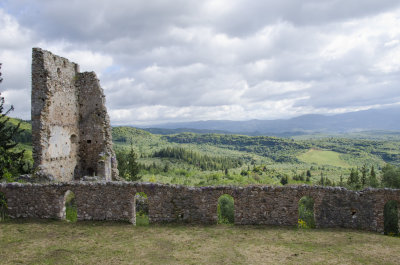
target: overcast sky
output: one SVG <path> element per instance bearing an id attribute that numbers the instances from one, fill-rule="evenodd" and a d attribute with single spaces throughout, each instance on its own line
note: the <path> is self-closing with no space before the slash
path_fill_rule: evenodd
<path id="1" fill-rule="evenodd" d="M 0 86 L 0 92 L 15 108 L 13 115 L 25 119 L 30 119 L 31 65 L 31 47 L 40 47 L 67 58 L 81 65 L 81 71 L 95 70 L 105 91 L 108 109 L 113 125 L 148 125 L 167 122 L 224 119 L 235 120 L 287 118 L 308 113 L 338 113 L 400 104 L 400 1 L 396 0 L 222 0 L 115 0 L 111 1 L 93 0 L 0 0 L 0 59 L 4 81 Z"/>

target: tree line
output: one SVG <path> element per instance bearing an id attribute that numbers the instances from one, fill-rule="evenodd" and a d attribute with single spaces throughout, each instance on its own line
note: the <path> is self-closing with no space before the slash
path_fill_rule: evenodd
<path id="1" fill-rule="evenodd" d="M 201 169 L 202 170 L 223 170 L 231 168 L 236 168 L 242 166 L 243 164 L 242 160 L 240 159 L 231 158 L 218 156 L 210 156 L 201 154 L 192 150 L 189 150 L 185 148 L 179 147 L 167 147 L 153 153 L 153 157 L 166 158 L 173 158 L 184 161 Z"/>
<path id="2" fill-rule="evenodd" d="M 276 162 L 288 162 L 295 163 L 299 162 L 296 157 L 299 152 L 310 149 L 311 145 L 301 141 L 295 141 L 292 139 L 288 139 L 266 136 L 255 136 L 233 135 L 210 134 L 180 133 L 182 134 L 168 135 L 162 137 L 170 142 L 179 143 L 206 144 L 210 144 L 234 150 L 253 153 L 270 158 Z"/>

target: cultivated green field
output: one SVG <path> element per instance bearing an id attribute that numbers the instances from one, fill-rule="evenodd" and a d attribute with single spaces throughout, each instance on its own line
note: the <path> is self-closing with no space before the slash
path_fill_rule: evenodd
<path id="1" fill-rule="evenodd" d="M 14 220 L 0 224 L 0 264 L 398 264 L 400 257 L 400 239 L 381 235 L 376 233 L 338 229 L 310 229 L 284 228 L 264 226 L 235 226 L 229 225 L 199 226 L 155 225 L 136 227 L 126 223 L 104 222 L 86 222 L 70 223 L 59 221 L 28 221 Z"/>
<path id="2" fill-rule="evenodd" d="M 343 160 L 338 152 L 321 150 L 315 149 L 310 149 L 310 150 L 298 156 L 299 160 L 305 163 L 314 164 L 322 166 L 324 165 L 348 168 L 350 165 L 344 160 Z"/>

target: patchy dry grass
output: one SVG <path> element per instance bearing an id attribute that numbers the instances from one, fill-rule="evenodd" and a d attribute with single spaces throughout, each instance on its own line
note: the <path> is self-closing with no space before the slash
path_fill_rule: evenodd
<path id="1" fill-rule="evenodd" d="M 340 229 L 306 230 L 299 230 L 295 228 L 286 228 L 262 226 L 233 226 L 229 225 L 205 226 L 152 225 L 135 227 L 127 223 L 107 222 L 87 222 L 69 223 L 58 221 L 38 221 L 15 220 L 0 223 L 0 264 L 7 264 L 398 264 L 400 259 L 400 239 L 367 232 Z"/>

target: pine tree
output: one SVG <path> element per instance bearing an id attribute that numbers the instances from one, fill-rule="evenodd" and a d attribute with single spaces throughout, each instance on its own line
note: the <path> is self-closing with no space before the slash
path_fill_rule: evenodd
<path id="1" fill-rule="evenodd" d="M 372 187 L 378 187 L 378 181 L 376 177 L 376 172 L 375 174 L 374 166 L 372 166 L 371 169 L 369 177 L 369 185 Z"/>
<path id="2" fill-rule="evenodd" d="M 361 184 L 363 188 L 367 183 L 367 174 L 368 170 L 366 165 L 364 164 L 361 170 L 362 175 L 361 178 Z"/>
<path id="3" fill-rule="evenodd" d="M 324 186 L 325 182 L 325 180 L 323 176 L 323 174 L 321 171 L 321 175 L 319 183 L 320 185 Z"/>
<path id="4" fill-rule="evenodd" d="M 348 185 L 353 187 L 355 188 L 359 188 L 360 186 L 359 174 L 358 169 L 356 169 L 352 168 L 351 170 L 350 177 L 348 179 Z"/>
<path id="5" fill-rule="evenodd" d="M 354 176 L 354 183 L 357 185 L 355 186 L 359 186 L 360 182 L 359 174 L 358 167 L 355 171 Z"/>
<path id="6" fill-rule="evenodd" d="M 352 168 L 350 174 L 349 179 L 348 177 L 347 184 L 349 185 L 353 185 L 355 182 L 355 173 L 354 168 Z"/>
<path id="7" fill-rule="evenodd" d="M 138 174 L 140 169 L 139 165 L 137 161 L 137 156 L 135 152 L 134 151 L 132 144 L 131 143 L 131 148 L 129 152 L 130 153 L 127 153 L 123 151 L 117 152 L 118 168 L 120 175 L 120 176 L 129 181 L 136 181 L 141 179 L 141 178 Z"/>
<path id="8" fill-rule="evenodd" d="M 137 156 L 135 152 L 134 151 L 132 144 L 131 143 L 131 148 L 127 158 L 127 165 L 126 170 L 127 168 L 126 175 L 126 179 L 129 181 L 136 181 L 142 179 L 140 178 L 142 177 L 138 176 L 139 170 L 139 166 L 137 162 Z"/>
<path id="9" fill-rule="evenodd" d="M 10 112 L 14 110 L 13 106 L 3 113 L 4 109 L 4 97 L 2 97 L 0 92 L 0 180 L 13 181 L 15 176 L 16 178 L 20 173 L 25 173 L 23 168 L 24 164 L 24 151 L 16 152 L 12 150 L 18 143 L 15 141 L 15 137 L 23 131 L 20 128 L 20 123 L 16 126 L 11 126 L 9 122 L 10 118 L 7 116 Z M 3 80 L 1 77 L 1 62 L 0 65 L 0 84 Z"/>
<path id="10" fill-rule="evenodd" d="M 285 175 L 281 177 L 280 183 L 283 185 L 284 185 L 288 184 L 289 180 L 288 176 Z"/>

